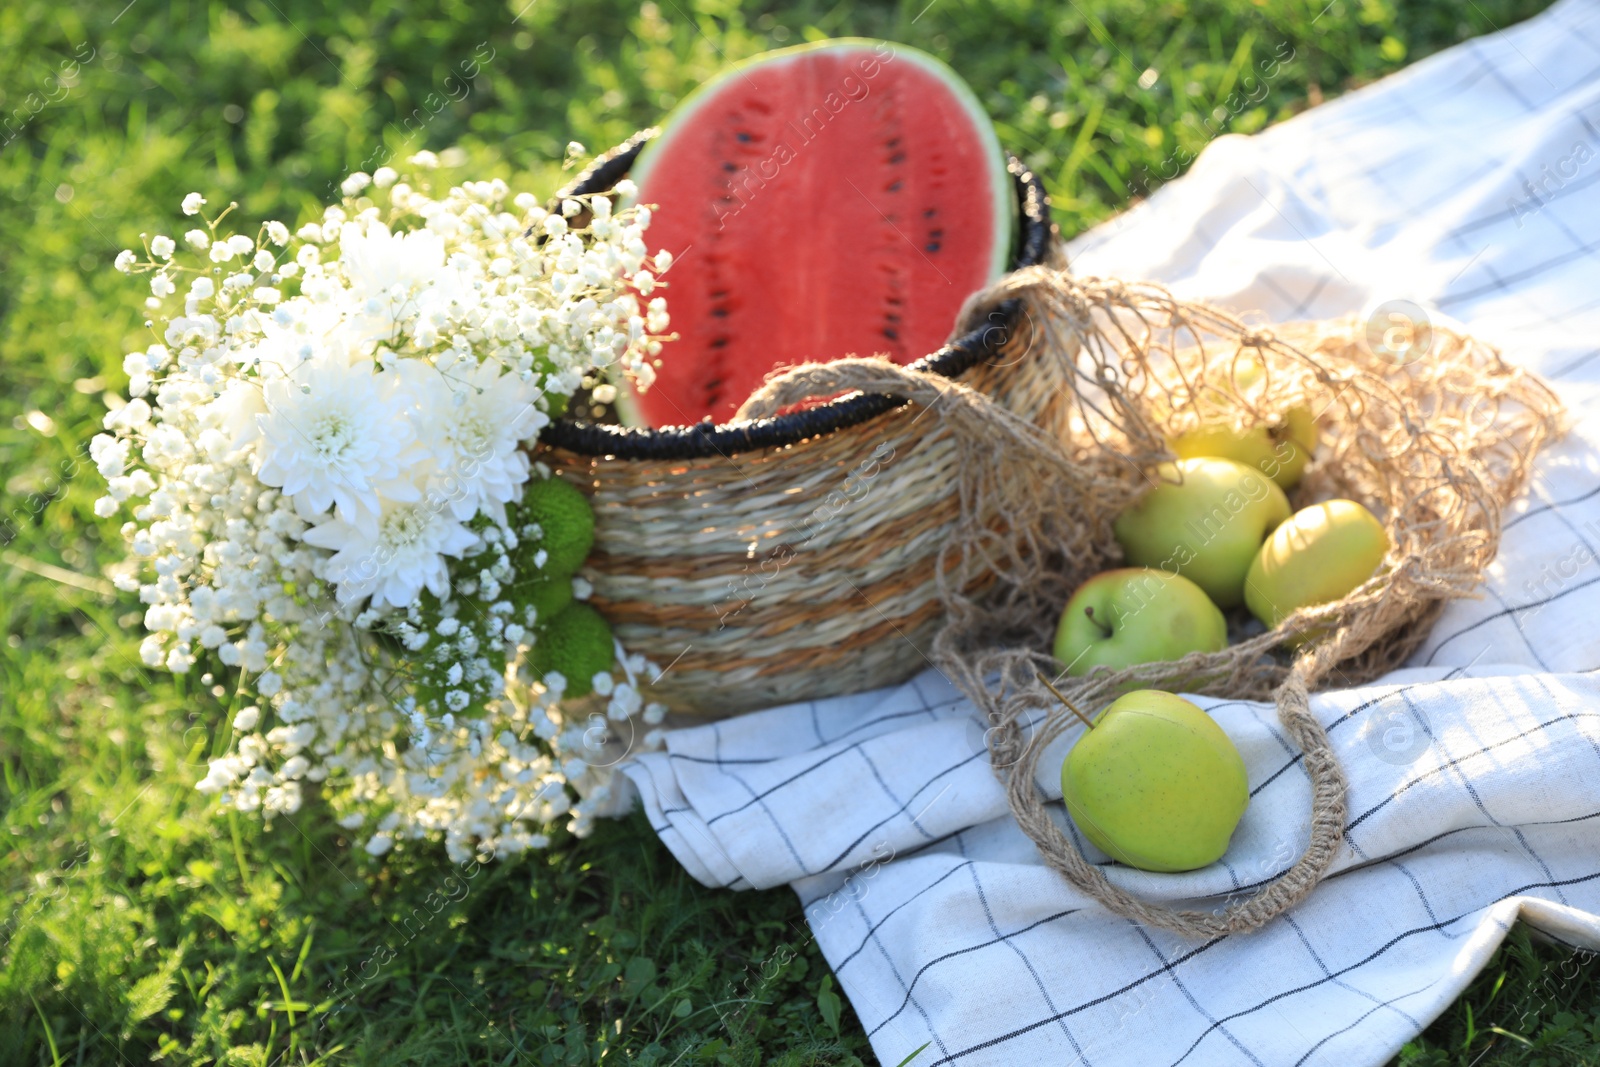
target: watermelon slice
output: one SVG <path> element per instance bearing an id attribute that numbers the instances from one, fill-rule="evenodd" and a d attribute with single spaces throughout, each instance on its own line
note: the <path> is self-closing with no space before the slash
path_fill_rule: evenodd
<path id="1" fill-rule="evenodd" d="M 940 348 L 953 328 L 962 301 L 1004 272 L 1011 252 L 1015 199 L 995 131 L 969 88 L 944 63 L 907 46 L 862 39 L 841 39 L 768 53 L 720 74 L 683 102 L 632 168 L 639 202 L 658 206 L 646 236 L 652 252 L 672 253 L 666 294 L 677 339 L 664 345 L 657 380 L 623 416 L 657 427 L 727 419 L 774 368 L 874 353 L 908 364 Z"/>

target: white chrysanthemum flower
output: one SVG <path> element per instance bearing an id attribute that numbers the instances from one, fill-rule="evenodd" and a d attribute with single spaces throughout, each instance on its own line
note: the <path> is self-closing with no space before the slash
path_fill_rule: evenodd
<path id="1" fill-rule="evenodd" d="M 425 588 L 441 599 L 449 595 L 450 583 L 444 556 L 459 556 L 477 542 L 477 536 L 454 519 L 449 512 L 426 501 L 406 503 L 386 502 L 372 530 L 335 518 L 303 533 L 305 542 L 335 552 L 327 565 L 327 577 L 336 585 L 339 602 L 350 605 L 371 596 L 373 608 L 411 606 Z"/>
<path id="2" fill-rule="evenodd" d="M 285 375 L 268 378 L 262 395 L 266 411 L 255 418 L 261 434 L 259 480 L 291 496 L 303 517 L 314 518 L 337 506 L 342 518 L 372 531 L 381 507 L 380 493 L 396 503 L 420 500 L 420 491 L 406 478 L 414 435 L 410 415 L 416 401 L 394 373 L 377 373 L 371 364 L 352 364 L 331 356 L 320 356 Z"/>
<path id="3" fill-rule="evenodd" d="M 420 372 L 435 378 L 434 386 L 416 390 L 423 399 L 419 444 L 431 452 L 435 463 L 427 485 L 428 498 L 440 501 L 462 522 L 481 512 L 501 521 L 506 503 L 514 499 L 529 476 L 529 462 L 522 446 L 550 422 L 548 416 L 535 406 L 541 392 L 515 374 L 504 373 L 493 363 L 457 366 L 444 374 L 427 367 Z"/>
<path id="4" fill-rule="evenodd" d="M 444 239 L 432 230 L 422 229 L 396 234 L 380 221 L 373 220 L 364 228 L 356 223 L 347 223 L 339 229 L 340 263 L 353 293 L 362 299 L 391 297 L 397 287 L 406 295 L 433 281 L 445 265 Z"/>

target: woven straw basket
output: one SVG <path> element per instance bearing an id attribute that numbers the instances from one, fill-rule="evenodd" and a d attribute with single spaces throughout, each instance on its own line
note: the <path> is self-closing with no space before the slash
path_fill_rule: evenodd
<path id="1" fill-rule="evenodd" d="M 924 652 L 943 617 L 934 564 L 960 516 L 953 448 L 945 422 L 883 395 L 856 393 L 778 417 L 648 430 L 563 418 L 544 431 L 534 456 L 589 495 L 596 514 L 596 544 L 582 575 L 594 585 L 593 600 L 627 650 L 643 654 L 663 669 L 651 696 L 686 714 L 715 716 L 897 683 L 929 665 Z M 984 323 L 913 365 L 918 369 L 961 380 L 1029 419 L 1041 418 L 1059 384 L 1058 375 L 1030 359 L 1016 302 L 998 307 Z M 1060 261 L 1043 185 L 1014 158 L 1010 163 L 1020 214 L 1017 267 Z M 597 161 L 566 194 L 603 192 L 624 176 L 652 131 L 646 131 Z"/>

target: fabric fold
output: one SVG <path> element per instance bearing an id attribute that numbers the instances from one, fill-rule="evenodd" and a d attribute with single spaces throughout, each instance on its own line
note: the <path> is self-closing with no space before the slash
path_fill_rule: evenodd
<path id="1" fill-rule="evenodd" d="M 1449 50 L 1250 138 L 1220 137 L 1184 176 L 1067 247 L 1078 274 L 1160 280 L 1184 298 L 1209 300 L 1272 321 L 1341 316 L 1404 299 L 1419 323 L 1453 319 L 1547 380 L 1568 404 L 1574 428 L 1540 457 L 1530 492 L 1504 515 L 1501 549 L 1476 598 L 1449 603 L 1406 669 L 1368 686 L 1316 694 L 1311 709 L 1326 726 L 1350 783 L 1345 845 L 1330 874 L 1308 899 L 1254 933 L 1195 943 L 1112 916 L 1057 877 L 1010 817 L 972 708 L 933 670 L 898 688 L 782 708 L 670 733 L 666 749 L 626 766 L 657 833 L 698 881 L 735 888 L 793 885 L 818 943 L 886 1065 L 926 1045 L 913 1067 L 1008 1067 L 1033 1062 L 1139 1067 L 1332 1064 L 1379 1067 L 1451 1003 L 1518 920 L 1561 944 L 1600 952 L 1600 481 L 1600 303 L 1594 288 L 1600 216 L 1600 0 L 1563 0 L 1532 21 Z M 1309 784 L 1269 705 L 1197 700 L 1238 743 L 1249 770 L 1252 802 L 1221 863 L 1182 875 L 1155 875 L 1107 864 L 1108 878 L 1152 898 L 1212 908 L 1284 870 L 1305 845 Z M 1039 787 L 1058 798 L 1059 751 L 1041 759 Z M 1057 825 L 1076 833 L 1058 804 Z"/>

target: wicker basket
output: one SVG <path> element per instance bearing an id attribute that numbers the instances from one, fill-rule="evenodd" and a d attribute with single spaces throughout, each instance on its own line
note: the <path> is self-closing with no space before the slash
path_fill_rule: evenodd
<path id="1" fill-rule="evenodd" d="M 811 408 L 769 419 L 646 430 L 565 418 L 544 430 L 535 457 L 590 495 L 596 513 L 596 546 L 582 574 L 594 585 L 593 603 L 611 623 L 622 644 L 664 668 L 651 693 L 679 712 L 710 717 L 901 682 L 928 665 L 925 650 L 943 615 L 934 583 L 935 558 L 957 523 L 959 508 L 951 439 L 943 421 L 884 396 L 853 393 Z M 1059 375 L 1029 357 L 1026 327 L 1015 304 L 1000 307 L 990 322 L 913 364 L 917 368 L 960 379 L 1030 419 L 1047 422 L 1056 417 Z M 1042 183 L 1013 158 L 1010 163 L 1022 220 L 1014 260 L 1019 267 L 1060 259 Z M 622 178 L 653 131 L 646 131 L 596 162 L 567 193 L 603 192 Z"/>

